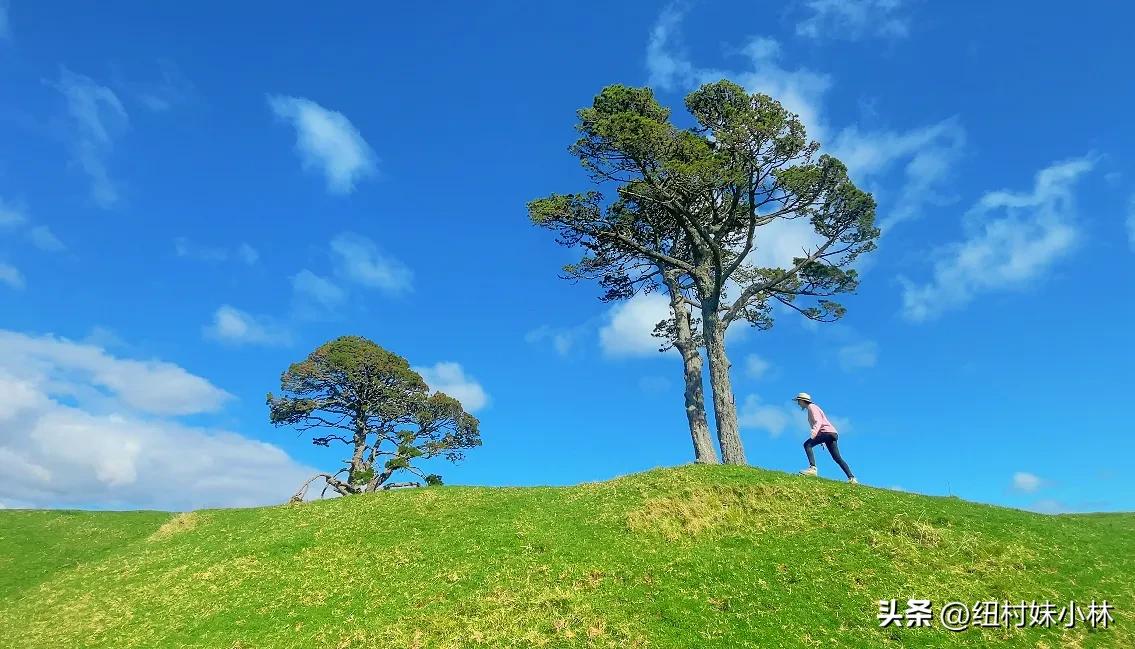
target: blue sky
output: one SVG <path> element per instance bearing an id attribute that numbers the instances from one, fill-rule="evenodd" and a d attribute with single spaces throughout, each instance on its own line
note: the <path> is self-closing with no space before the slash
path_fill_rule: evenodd
<path id="1" fill-rule="evenodd" d="M 1135 386 L 1130 328 L 1135 254 L 1135 85 L 1128 68 L 1133 10 L 1113 3 L 1002 5 L 885 0 L 716 3 L 447 3 L 385 10 L 365 3 L 90 3 L 0 1 L 0 505 L 181 508 L 279 502 L 314 468 L 336 467 L 340 456 L 268 424 L 264 398 L 286 366 L 333 336 L 359 333 L 408 358 L 434 387 L 453 393 L 481 418 L 484 444 L 458 466 L 436 466 L 451 484 L 573 484 L 692 459 L 682 407 L 680 365 L 674 353 L 658 354 L 648 332 L 664 310 L 655 296 L 604 306 L 597 287 L 558 280 L 558 268 L 576 257 L 527 222 L 525 203 L 534 197 L 589 188 L 587 178 L 566 149 L 573 139 L 574 113 L 607 84 L 651 85 L 683 121 L 682 97 L 701 83 L 726 77 L 785 102 L 878 200 L 884 234 L 842 323 L 816 326 L 784 313 L 770 332 L 731 330 L 729 344 L 746 451 L 752 464 L 783 471 L 803 468 L 804 416 L 788 401 L 797 391 L 810 391 L 841 428 L 842 452 L 863 483 L 1052 512 L 1135 509 L 1135 431 L 1124 409 Z M 776 262 L 808 244 L 808 233 L 780 227 L 769 232 L 758 254 Z M 838 478 L 838 469 L 820 452 L 820 474 Z"/>

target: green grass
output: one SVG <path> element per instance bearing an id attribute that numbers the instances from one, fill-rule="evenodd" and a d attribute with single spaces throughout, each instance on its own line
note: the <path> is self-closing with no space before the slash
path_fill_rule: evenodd
<path id="1" fill-rule="evenodd" d="M 686 466 L 568 488 L 499 488 L 443 487 L 391 492 L 290 506 L 171 514 L 0 511 L 0 646 L 32 649 L 84 647 L 356 648 L 541 646 L 554 647 L 1135 647 L 1135 515 L 1050 516 L 745 468 Z M 1115 622 L 1108 630 L 1039 628 L 969 630 L 878 628 L 878 599 L 919 597 L 939 602 L 996 599 L 1088 602 L 1107 598 L 1115 607 Z"/>

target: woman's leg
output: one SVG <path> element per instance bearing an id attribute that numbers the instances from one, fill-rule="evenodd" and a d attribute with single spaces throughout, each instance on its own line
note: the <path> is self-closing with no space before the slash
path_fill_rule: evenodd
<path id="1" fill-rule="evenodd" d="M 842 469 L 848 478 L 852 478 L 853 474 L 847 464 L 842 458 L 838 448 L 837 439 L 833 438 L 825 442 L 826 447 L 833 459 Z"/>
<path id="2" fill-rule="evenodd" d="M 815 467 L 816 465 L 814 456 L 813 451 L 813 447 L 818 443 L 813 439 L 809 439 L 804 442 L 803 446 L 807 456 L 808 462 L 810 467 Z"/>

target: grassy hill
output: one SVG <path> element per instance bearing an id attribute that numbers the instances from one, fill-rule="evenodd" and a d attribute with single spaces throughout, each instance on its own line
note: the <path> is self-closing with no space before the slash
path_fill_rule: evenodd
<path id="1" fill-rule="evenodd" d="M 738 467 L 685 466 L 567 488 L 438 487 L 267 508 L 199 511 L 188 514 L 0 511 L 0 646 L 25 648 L 128 647 L 308 648 L 532 646 L 659 647 L 1135 647 L 1135 515 L 1050 516 Z M 1116 619 L 1109 630 L 1039 628 L 968 630 L 878 628 L 878 600 L 914 597 L 942 602 L 996 599 L 1088 602 L 1108 598 Z"/>

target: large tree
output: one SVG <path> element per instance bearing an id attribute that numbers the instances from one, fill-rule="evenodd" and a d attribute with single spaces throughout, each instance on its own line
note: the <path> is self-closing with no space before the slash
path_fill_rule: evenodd
<path id="1" fill-rule="evenodd" d="M 316 474 L 302 486 L 296 496 L 301 498 L 311 482 L 321 478 L 341 496 L 382 489 L 399 470 L 422 477 L 429 484 L 441 484 L 441 476 L 425 473 L 416 463 L 439 456 L 454 462 L 462 458 L 464 450 L 481 445 L 478 419 L 465 412 L 457 400 L 440 392 L 431 392 L 424 380 L 405 359 L 362 337 L 343 336 L 319 346 L 302 361 L 292 364 L 281 376 L 281 396 L 267 394 L 271 424 L 313 432 L 312 442 L 319 446 L 344 445 L 351 453 L 337 472 Z"/>
<path id="2" fill-rule="evenodd" d="M 590 106 L 579 111 L 581 138 L 570 148 L 599 185 L 614 186 L 621 202 L 633 201 L 649 226 L 679 232 L 682 242 L 676 255 L 642 244 L 642 222 L 630 227 L 611 209 L 589 207 L 600 203 L 593 193 L 574 195 L 576 200 L 559 199 L 563 209 L 543 219 L 561 230 L 600 239 L 689 279 L 696 295 L 683 297 L 700 314 L 702 342 L 706 348 L 718 436 L 725 463 L 746 462 L 739 434 L 725 342 L 726 328 L 740 319 L 763 329 L 772 325 L 771 302 L 778 301 L 815 320 L 833 320 L 843 315 L 844 307 L 828 297 L 855 290 L 859 280 L 851 265 L 860 254 L 872 250 L 879 233 L 874 224 L 875 200 L 849 180 L 846 167 L 834 157 L 819 154 L 819 144 L 808 139 L 800 119 L 767 95 L 750 94 L 729 81 L 708 84 L 686 96 L 686 107 L 698 123 L 692 128 L 678 128 L 648 88 L 606 87 Z M 753 262 L 771 223 L 797 219 L 809 224 L 816 243 L 783 267 L 763 267 Z M 802 297 L 815 299 L 802 307 L 797 300 Z"/>

